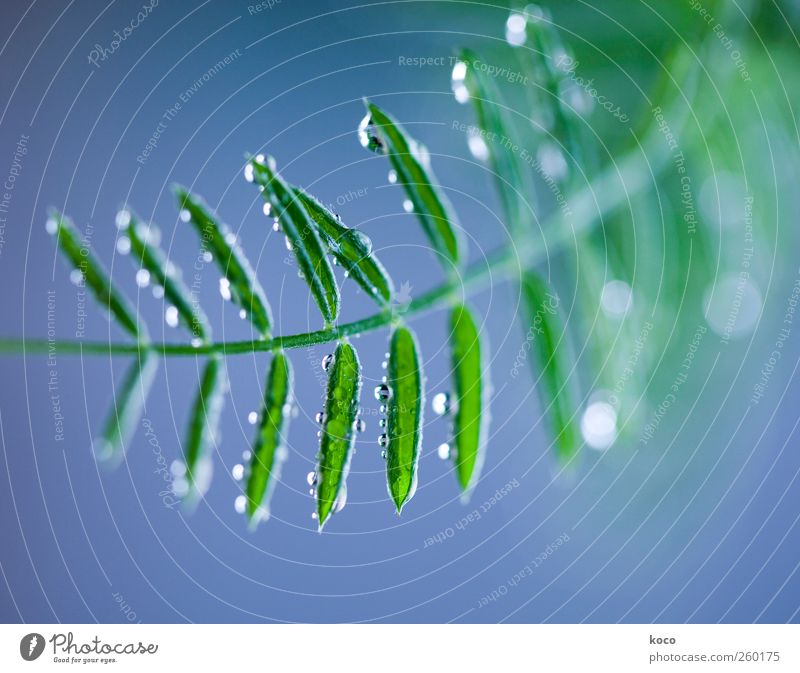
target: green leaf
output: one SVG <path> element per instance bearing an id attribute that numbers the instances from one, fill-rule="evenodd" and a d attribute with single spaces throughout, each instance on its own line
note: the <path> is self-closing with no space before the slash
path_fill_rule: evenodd
<path id="1" fill-rule="evenodd" d="M 108 413 L 100 439 L 95 440 L 94 449 L 98 459 L 114 464 L 121 460 L 134 435 L 158 367 L 158 357 L 150 351 L 142 351 L 127 371 L 119 393 L 113 397 L 113 405 Z"/>
<path id="2" fill-rule="evenodd" d="M 453 401 L 455 409 L 454 417 L 452 454 L 458 479 L 464 498 L 468 497 L 480 474 L 483 462 L 488 431 L 489 411 L 488 406 L 489 384 L 484 379 L 484 347 L 475 321 L 469 308 L 463 304 L 453 307 L 450 324 L 450 338 L 454 391 Z"/>
<path id="3" fill-rule="evenodd" d="M 435 251 L 444 258 L 442 262 L 448 272 L 452 271 L 451 265 L 458 268 L 463 264 L 463 242 L 460 227 L 447 198 L 435 184 L 426 154 L 395 120 L 373 103 L 366 101 L 367 114 L 359 130 L 361 141 L 365 147 L 386 153 L 397 176 L 397 180 L 401 183 L 428 238 Z"/>
<path id="4" fill-rule="evenodd" d="M 523 274 L 522 285 L 528 338 L 531 342 L 532 361 L 534 376 L 538 376 L 538 387 L 543 406 L 550 419 L 555 441 L 556 453 L 561 460 L 567 461 L 575 455 L 580 445 L 579 433 L 576 424 L 577 406 L 570 377 L 574 369 L 565 326 L 561 318 L 557 296 L 537 273 L 531 270 Z"/>
<path id="5" fill-rule="evenodd" d="M 387 384 L 391 396 L 387 404 L 387 447 L 386 451 L 388 491 L 399 513 L 416 492 L 418 463 L 422 434 L 422 423 L 424 400 L 422 368 L 416 338 L 407 327 L 399 327 L 394 330 L 390 343 Z"/>
<path id="6" fill-rule="evenodd" d="M 246 484 L 247 505 L 246 512 L 252 524 L 269 517 L 269 503 L 274 485 L 280 475 L 280 470 L 286 456 L 285 440 L 288 432 L 293 384 L 293 375 L 291 365 L 287 356 L 283 352 L 274 354 L 270 367 L 262 406 L 260 410 L 260 424 L 253 448 L 249 474 Z"/>
<path id="7" fill-rule="evenodd" d="M 334 360 L 330 370 L 322 429 L 319 461 L 316 473 L 317 516 L 320 531 L 332 512 L 342 508 L 346 499 L 346 480 L 355 441 L 355 426 L 359 409 L 359 403 L 361 384 L 360 363 L 355 349 L 348 342 L 340 342 L 334 354 Z"/>
<path id="8" fill-rule="evenodd" d="M 510 230 L 519 231 L 528 228 L 532 217 L 531 209 L 525 207 L 527 197 L 534 198 L 534 191 L 526 186 L 518 152 L 514 151 L 512 144 L 502 140 L 514 137 L 513 125 L 500 92 L 492 78 L 479 67 L 481 60 L 470 50 L 462 50 L 453 72 L 453 87 L 458 100 L 465 102 L 464 93 L 468 95 L 476 114 L 478 128 L 480 132 L 477 136 L 486 145 L 489 165 L 492 171 L 496 189 Z"/>
<path id="9" fill-rule="evenodd" d="M 344 226 L 337 217 L 314 197 L 295 186 L 294 193 L 302 202 L 308 214 L 327 244 L 329 249 L 346 271 L 347 275 L 352 278 L 372 297 L 380 304 L 385 306 L 391 302 L 394 291 L 393 283 L 388 273 L 373 252 L 371 240 L 360 231 Z"/>
<path id="10" fill-rule="evenodd" d="M 212 470 L 212 459 L 210 453 L 218 440 L 220 419 L 224 401 L 226 378 L 222 358 L 213 355 L 207 362 L 203 372 L 199 388 L 193 404 L 184 452 L 186 473 L 185 480 L 176 491 L 180 495 L 187 495 L 191 501 L 205 493 L 210 481 Z"/>
<path id="11" fill-rule="evenodd" d="M 75 270 L 80 273 L 83 281 L 92 292 L 102 307 L 110 312 L 122 328 L 138 340 L 147 341 L 147 331 L 145 326 L 139 323 L 136 312 L 124 296 L 112 283 L 103 265 L 93 254 L 88 245 L 81 242 L 80 235 L 70 219 L 56 212 L 51 212 L 47 222 L 47 230 L 51 235 L 55 235 L 59 248 Z"/>
<path id="12" fill-rule="evenodd" d="M 203 248 L 212 254 L 225 279 L 219 286 L 224 298 L 228 296 L 246 312 L 248 318 L 262 337 L 268 336 L 271 330 L 272 318 L 270 307 L 263 290 L 250 264 L 236 239 L 236 235 L 223 223 L 218 221 L 199 197 L 191 195 L 183 187 L 178 186 L 174 188 L 181 210 L 181 218 L 192 223 L 200 236 Z"/>
<path id="13" fill-rule="evenodd" d="M 208 341 L 211 329 L 206 315 L 182 279 L 179 271 L 167 258 L 165 254 L 159 246 L 160 230 L 153 224 L 148 225 L 142 222 L 130 211 L 124 210 L 117 215 L 118 225 L 130 241 L 132 260 L 149 274 L 149 282 L 163 287 L 165 300 L 176 309 L 180 320 L 190 331 L 194 339 L 204 342 Z"/>
<path id="14" fill-rule="evenodd" d="M 272 157 L 264 158 L 260 155 L 252 160 L 254 182 L 263 188 L 262 195 L 271 206 L 272 210 L 288 240 L 299 267 L 327 324 L 333 323 L 338 316 L 340 305 L 340 297 L 339 290 L 331 264 L 314 225 L 302 202 L 274 169 L 274 161 Z"/>

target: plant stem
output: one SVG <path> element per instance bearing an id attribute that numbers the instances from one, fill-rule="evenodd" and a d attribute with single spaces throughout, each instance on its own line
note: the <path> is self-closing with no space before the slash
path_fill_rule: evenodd
<path id="1" fill-rule="evenodd" d="M 192 356 L 214 354 L 231 355 L 306 347 L 376 330 L 389 325 L 396 320 L 441 307 L 462 296 L 468 288 L 474 290 L 499 277 L 519 277 L 521 272 L 560 250 L 582 232 L 601 222 L 603 215 L 612 211 L 648 184 L 645 162 L 640 154 L 632 152 L 612 169 L 607 169 L 593 184 L 579 190 L 570 204 L 572 226 L 567 226 L 559 210 L 550 216 L 542 230 L 542 236 L 527 235 L 523 241 L 513 241 L 469 266 L 460 277 L 452 278 L 401 307 L 380 312 L 359 320 L 312 332 L 275 337 L 268 339 L 210 343 L 199 345 L 167 343 L 131 343 L 63 340 L 0 338 L 0 355 L 15 354 L 39 354 L 53 352 L 63 355 L 135 355 L 143 351 L 151 351 L 162 356 Z"/>

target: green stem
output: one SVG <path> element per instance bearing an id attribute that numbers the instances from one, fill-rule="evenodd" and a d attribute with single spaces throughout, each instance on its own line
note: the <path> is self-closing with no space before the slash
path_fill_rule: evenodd
<path id="1" fill-rule="evenodd" d="M 598 178 L 592 186 L 581 189 L 570 204 L 572 227 L 565 226 L 561 212 L 554 213 L 543 227 L 545 235 L 506 245 L 469 266 L 461 276 L 450 279 L 398 309 L 384 311 L 359 320 L 312 332 L 275 337 L 267 339 L 209 343 L 200 345 L 165 343 L 132 343 L 0 338 L 0 354 L 40 354 L 45 353 L 95 355 L 134 355 L 146 350 L 165 356 L 192 356 L 214 354 L 229 355 L 306 347 L 376 330 L 391 324 L 395 320 L 438 308 L 462 297 L 468 288 L 474 290 L 490 281 L 509 276 L 519 277 L 520 272 L 540 262 L 547 254 L 552 255 L 602 219 L 603 215 L 613 210 L 649 183 L 643 159 L 638 153 L 633 153 Z M 620 181 L 625 189 L 618 188 Z"/>

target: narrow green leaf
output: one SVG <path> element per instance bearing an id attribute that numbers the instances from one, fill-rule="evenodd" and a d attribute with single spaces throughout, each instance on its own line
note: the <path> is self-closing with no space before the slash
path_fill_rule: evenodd
<path id="1" fill-rule="evenodd" d="M 124 330 L 139 340 L 147 341 L 147 331 L 145 326 L 139 322 L 136 312 L 124 296 L 112 283 L 103 265 L 94 255 L 88 245 L 82 243 L 79 233 L 70 219 L 56 212 L 52 212 L 47 221 L 47 232 L 56 236 L 58 246 L 75 271 L 80 274 L 80 278 L 93 293 L 102 307 L 110 312 Z"/>
<path id="2" fill-rule="evenodd" d="M 252 160 L 254 182 L 263 188 L 262 195 L 271 206 L 272 210 L 288 240 L 299 267 L 326 322 L 332 324 L 338 316 L 340 305 L 340 297 L 339 290 L 331 264 L 314 225 L 302 202 L 274 169 L 274 161 L 271 156 L 265 159 L 260 155 Z"/>
<path id="3" fill-rule="evenodd" d="M 355 349 L 348 342 L 340 342 L 334 354 L 334 360 L 330 370 L 322 429 L 319 461 L 316 473 L 317 516 L 320 531 L 333 511 L 337 511 L 343 507 L 346 500 L 346 481 L 354 446 L 361 385 L 360 363 Z"/>
<path id="4" fill-rule="evenodd" d="M 459 101 L 466 102 L 467 95 L 475 111 L 479 131 L 471 142 L 483 143 L 488 153 L 488 161 L 493 174 L 496 189 L 510 230 L 517 231 L 528 229 L 531 218 L 530 208 L 526 208 L 526 198 L 534 198 L 534 191 L 528 188 L 523 177 L 524 173 L 520 165 L 519 150 L 515 151 L 512 143 L 503 141 L 513 137 L 513 124 L 509 116 L 501 94 L 492 78 L 480 67 L 481 61 L 474 52 L 463 49 L 453 71 L 453 88 Z"/>
<path id="5" fill-rule="evenodd" d="M 148 225 L 142 222 L 130 211 L 124 210 L 117 215 L 117 222 L 120 229 L 127 237 L 130 242 L 132 260 L 145 272 L 149 274 L 148 282 L 163 287 L 165 301 L 176 308 L 179 319 L 189 330 L 196 341 L 205 342 L 209 339 L 211 329 L 206 315 L 182 279 L 179 270 L 169 261 L 159 245 L 160 237 L 160 230 L 153 224 Z"/>
<path id="6" fill-rule="evenodd" d="M 561 460 L 567 461 L 575 455 L 580 445 L 579 433 L 575 421 L 577 408 L 570 376 L 573 371 L 572 357 L 565 326 L 562 320 L 557 296 L 537 273 L 531 270 L 523 274 L 522 285 L 528 337 L 531 341 L 532 365 L 539 384 L 539 392 L 543 407 L 549 416 L 555 440 L 556 453 Z"/>
<path id="7" fill-rule="evenodd" d="M 460 267 L 463 261 L 463 242 L 460 227 L 447 198 L 435 184 L 426 154 L 395 120 L 373 103 L 366 101 L 367 114 L 359 130 L 360 141 L 367 148 L 386 153 L 397 176 L 397 180 L 401 183 L 428 238 L 436 252 L 444 258 L 443 263 L 449 272 L 451 266 Z"/>
<path id="8" fill-rule="evenodd" d="M 108 413 L 100 439 L 94 441 L 94 449 L 97 459 L 117 464 L 122 458 L 135 432 L 158 367 L 158 357 L 150 351 L 142 351 L 127 371 L 119 393 L 113 397 L 113 405 Z"/>
<path id="9" fill-rule="evenodd" d="M 184 450 L 186 474 L 179 487 L 176 483 L 176 493 L 193 499 L 204 494 L 210 482 L 213 466 L 210 452 L 217 441 L 226 385 L 226 378 L 222 359 L 218 356 L 213 356 L 206 363 L 192 409 Z"/>
<path id="10" fill-rule="evenodd" d="M 450 338 L 454 389 L 453 400 L 455 410 L 453 428 L 453 444 L 451 448 L 457 476 L 464 498 L 468 497 L 480 474 L 483 462 L 488 431 L 489 411 L 488 406 L 489 384 L 484 379 L 484 348 L 474 317 L 466 305 L 458 305 L 452 309 L 450 325 Z"/>
<path id="11" fill-rule="evenodd" d="M 390 343 L 387 384 L 390 396 L 387 405 L 387 447 L 386 452 L 388 489 L 399 514 L 406 503 L 413 497 L 417 486 L 419 453 L 422 435 L 422 420 L 424 401 L 422 366 L 415 336 L 407 327 L 399 327 L 394 330 Z"/>
<path id="12" fill-rule="evenodd" d="M 274 485 L 280 475 L 280 470 L 287 453 L 285 442 L 288 431 L 292 399 L 293 377 L 291 365 L 287 356 L 283 352 L 274 354 L 270 367 L 260 414 L 260 424 L 253 448 L 249 474 L 246 484 L 247 505 L 246 512 L 252 524 L 269 517 L 269 503 Z"/>
<path id="13" fill-rule="evenodd" d="M 212 254 L 224 277 L 220 285 L 220 290 L 223 297 L 231 299 L 246 312 L 248 318 L 262 337 L 269 336 L 272 324 L 272 316 L 268 301 L 254 271 L 237 241 L 236 235 L 223 223 L 217 220 L 200 198 L 190 194 L 182 187 L 176 186 L 175 191 L 181 210 L 181 219 L 191 222 L 200 236 L 203 248 Z"/>
<path id="14" fill-rule="evenodd" d="M 372 297 L 381 305 L 386 305 L 391 302 L 394 291 L 393 283 L 389 275 L 372 250 L 372 243 L 366 235 L 359 231 L 343 225 L 337 217 L 314 197 L 295 186 L 294 193 L 302 202 L 308 214 L 327 244 L 329 249 L 346 271 L 347 275 L 352 278 Z"/>

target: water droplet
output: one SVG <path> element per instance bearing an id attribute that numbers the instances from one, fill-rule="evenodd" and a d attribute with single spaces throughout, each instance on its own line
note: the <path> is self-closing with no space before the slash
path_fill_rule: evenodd
<path id="1" fill-rule="evenodd" d="M 232 469 L 231 473 L 233 478 L 238 481 L 242 480 L 244 476 L 245 469 L 243 464 L 235 464 Z"/>
<path id="2" fill-rule="evenodd" d="M 315 420 L 317 424 L 323 424 L 326 418 L 326 414 L 322 411 L 319 411 L 315 416 Z"/>
<path id="3" fill-rule="evenodd" d="M 244 450 L 242 454 L 242 458 L 244 462 L 249 462 L 252 456 L 252 452 L 249 450 Z"/>
<path id="4" fill-rule="evenodd" d="M 382 418 L 380 419 L 379 420 L 379 426 L 383 428 L 387 426 L 387 420 L 386 418 Z"/>
<path id="5" fill-rule="evenodd" d="M 195 348 L 199 348 L 202 344 L 202 340 L 198 337 L 193 337 L 190 342 L 193 347 Z"/>
<path id="6" fill-rule="evenodd" d="M 177 308 L 174 306 L 168 306 L 165 312 L 165 320 L 168 326 L 173 327 L 177 327 L 179 314 Z"/>
<path id="7" fill-rule="evenodd" d="M 189 210 L 185 209 L 181 209 L 180 214 L 179 212 L 179 217 L 182 222 L 188 223 L 191 219 L 191 214 Z"/>
<path id="8" fill-rule="evenodd" d="M 219 292 L 223 299 L 227 301 L 231 300 L 232 296 L 230 286 L 230 281 L 224 277 L 219 279 Z"/>
<path id="9" fill-rule="evenodd" d="M 448 443 L 442 443 L 437 449 L 437 453 L 440 459 L 445 460 L 449 459 L 451 454 L 451 450 Z"/>
<path id="10" fill-rule="evenodd" d="M 610 447 L 617 438 L 617 413 L 612 405 L 604 401 L 598 401 L 590 404 L 583 413 L 580 425 L 582 435 L 588 446 L 595 449 L 604 450 Z"/>
<path id="11" fill-rule="evenodd" d="M 354 423 L 353 427 L 357 432 L 362 433 L 366 430 L 366 423 L 363 418 L 358 418 Z"/>
<path id="12" fill-rule="evenodd" d="M 335 514 L 341 512 L 344 508 L 347 502 L 347 488 L 345 484 L 342 484 L 333 506 L 332 512 Z"/>
<path id="13" fill-rule="evenodd" d="M 124 229 L 128 227 L 130 223 L 131 219 L 131 212 L 125 209 L 121 209 L 117 214 L 115 218 L 115 223 L 118 229 Z"/>
<path id="14" fill-rule="evenodd" d="M 314 486 L 317 485 L 317 475 L 315 471 L 312 471 L 307 474 L 307 482 L 310 486 Z"/>
<path id="15" fill-rule="evenodd" d="M 380 454 L 381 458 L 385 460 L 386 460 L 387 456 L 387 452 L 384 450 L 382 450 Z"/>
<path id="16" fill-rule="evenodd" d="M 130 239 L 126 236 L 120 236 L 117 241 L 116 246 L 117 252 L 123 256 L 129 254 L 131 248 L 131 244 Z"/>
<path id="17" fill-rule="evenodd" d="M 46 222 L 45 228 L 47 232 L 51 235 L 55 235 L 58 230 L 58 221 L 54 218 L 48 218 Z"/>
<path id="18" fill-rule="evenodd" d="M 393 169 L 389 171 L 388 176 L 388 180 L 390 184 L 395 184 L 397 181 L 397 175 L 396 171 Z"/>
<path id="19" fill-rule="evenodd" d="M 568 166 L 563 153 L 554 143 L 544 143 L 539 149 L 537 153 L 537 161 L 542 171 L 548 176 L 554 180 L 561 180 L 566 177 L 568 170 Z"/>
<path id="20" fill-rule="evenodd" d="M 178 460 L 174 460 L 170 466 L 170 471 L 173 477 L 177 478 L 182 477 L 186 474 L 186 467 L 183 462 Z"/>
<path id="21" fill-rule="evenodd" d="M 272 227 L 273 231 L 278 232 L 282 229 L 281 228 L 280 221 L 276 217 L 273 221 L 273 225 Z"/>
<path id="22" fill-rule="evenodd" d="M 70 280 L 74 285 L 78 286 L 82 284 L 84 280 L 84 275 L 82 271 L 78 269 L 73 269 L 69 275 Z"/>
<path id="23" fill-rule="evenodd" d="M 383 144 L 376 132 L 370 115 L 368 113 L 362 120 L 358 127 L 358 135 L 359 141 L 363 147 L 374 152 L 384 152 Z"/>
<path id="24" fill-rule="evenodd" d="M 479 133 L 475 132 L 470 132 L 467 139 L 468 143 L 468 147 L 472 155 L 479 161 L 484 162 L 488 160 L 490 155 L 489 149 L 486 143 Z"/>
<path id="25" fill-rule="evenodd" d="M 258 422 L 259 418 L 259 414 L 255 411 L 250 411 L 247 418 L 249 424 L 254 425 Z"/>
<path id="26" fill-rule="evenodd" d="M 224 239 L 227 244 L 232 247 L 236 245 L 237 241 L 237 237 L 235 233 L 231 231 L 225 233 Z"/>
<path id="27" fill-rule="evenodd" d="M 451 76 L 451 88 L 457 101 L 462 104 L 466 103 L 469 99 L 469 92 L 464 83 L 467 72 L 467 64 L 462 61 L 457 61 L 453 69 Z"/>
<path id="28" fill-rule="evenodd" d="M 265 202 L 262 209 L 264 215 L 269 217 L 271 213 L 272 207 L 270 202 Z"/>
<path id="29" fill-rule="evenodd" d="M 318 516 L 316 512 L 312 512 L 311 516 L 312 520 L 317 520 Z"/>
<path id="30" fill-rule="evenodd" d="M 392 392 L 390 388 L 387 384 L 383 383 L 375 388 L 374 393 L 376 400 L 383 402 L 390 400 L 392 396 Z"/>
<path id="31" fill-rule="evenodd" d="M 412 201 L 408 199 L 405 199 L 402 204 L 404 212 L 410 213 L 414 211 L 414 207 Z"/>
<path id="32" fill-rule="evenodd" d="M 293 249 L 292 243 L 288 237 L 285 237 L 285 246 L 288 251 L 292 251 Z"/>
<path id="33" fill-rule="evenodd" d="M 241 496 L 237 496 L 234 502 L 235 511 L 240 514 L 244 514 L 246 508 L 247 500 L 244 495 L 239 495 Z"/>
<path id="34" fill-rule="evenodd" d="M 356 240 L 358 244 L 362 249 L 362 254 L 367 255 L 371 254 L 373 248 L 373 244 L 371 240 L 367 235 L 360 231 L 354 231 L 353 235 Z"/>
<path id="35" fill-rule="evenodd" d="M 334 362 L 335 356 L 332 354 L 327 354 L 322 361 L 322 367 L 325 372 L 329 371 L 332 366 Z"/>
<path id="36" fill-rule="evenodd" d="M 384 447 L 384 448 L 388 446 L 389 440 L 388 436 L 385 432 L 379 436 L 378 441 L 379 446 Z"/>
<path id="37" fill-rule="evenodd" d="M 435 414 L 439 416 L 443 416 L 450 413 L 451 409 L 451 398 L 449 394 L 443 392 L 435 395 L 432 400 L 432 408 Z"/>
<path id="38" fill-rule="evenodd" d="M 247 314 L 246 310 L 242 308 L 239 312 L 239 318 L 242 319 L 246 319 L 247 315 Z"/>
<path id="39" fill-rule="evenodd" d="M 136 283 L 139 288 L 145 288 L 149 285 L 150 281 L 150 272 L 146 269 L 139 269 L 136 273 L 135 279 Z"/>
<path id="40" fill-rule="evenodd" d="M 631 309 L 633 302 L 632 290 L 629 284 L 624 281 L 618 280 L 612 280 L 605 284 L 601 292 L 601 306 L 605 314 L 611 317 L 619 318 L 625 315 Z"/>
<path id="41" fill-rule="evenodd" d="M 526 19 L 524 15 L 515 12 L 510 14 L 506 23 L 505 38 L 509 45 L 514 46 L 520 46 L 524 44 L 526 39 Z"/>
<path id="42" fill-rule="evenodd" d="M 244 178 L 248 183 L 252 183 L 254 180 L 254 168 L 252 164 L 248 162 L 244 168 Z"/>
<path id="43" fill-rule="evenodd" d="M 152 293 L 154 298 L 158 299 L 163 298 L 164 294 L 164 289 L 162 285 L 154 284 L 152 288 Z"/>
<path id="44" fill-rule="evenodd" d="M 202 253 L 202 258 L 204 262 L 209 263 L 213 260 L 213 256 L 211 252 L 208 250 L 204 250 Z"/>

